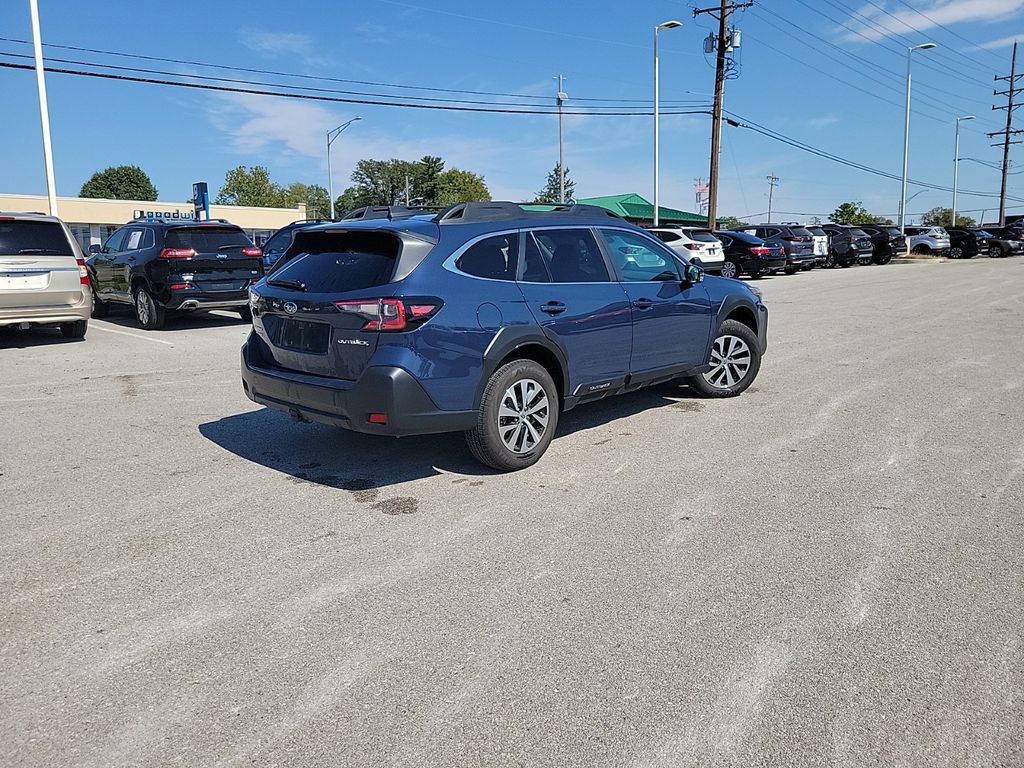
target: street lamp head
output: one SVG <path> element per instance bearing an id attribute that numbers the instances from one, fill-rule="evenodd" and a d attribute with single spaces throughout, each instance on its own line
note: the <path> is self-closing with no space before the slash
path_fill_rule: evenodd
<path id="1" fill-rule="evenodd" d="M 668 20 L 658 25 L 656 29 L 660 30 L 663 29 L 670 29 L 679 27 L 683 26 L 683 22 L 676 20 Z"/>
<path id="2" fill-rule="evenodd" d="M 918 50 L 927 50 L 932 49 L 937 47 L 937 44 L 932 42 L 929 42 L 917 45 L 910 48 L 911 51 Z"/>
<path id="3" fill-rule="evenodd" d="M 976 116 L 972 115 L 968 115 L 966 116 L 962 116 L 957 118 L 957 121 L 972 120 L 976 119 Z"/>

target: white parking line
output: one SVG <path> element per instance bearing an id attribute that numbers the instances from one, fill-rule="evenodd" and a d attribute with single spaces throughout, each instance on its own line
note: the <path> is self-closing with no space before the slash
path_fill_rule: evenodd
<path id="1" fill-rule="evenodd" d="M 110 328 L 100 324 L 95 320 L 91 323 L 91 327 L 95 329 L 116 334 L 123 335 L 139 339 L 169 346 L 175 346 L 172 342 L 154 338 L 150 336 L 138 334 L 127 331 Z"/>

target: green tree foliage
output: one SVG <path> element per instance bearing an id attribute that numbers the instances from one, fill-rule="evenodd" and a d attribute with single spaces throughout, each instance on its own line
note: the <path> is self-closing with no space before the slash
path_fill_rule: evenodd
<path id="1" fill-rule="evenodd" d="M 129 165 L 109 167 L 102 171 L 95 173 L 81 188 L 79 196 L 85 198 L 96 198 L 126 200 L 157 201 L 158 192 L 147 174 L 137 166 Z"/>
<path id="2" fill-rule="evenodd" d="M 461 202 L 490 201 L 491 196 L 484 180 L 483 176 L 464 170 L 453 168 L 442 173 L 438 178 L 436 204 L 443 206 L 450 205 Z"/>
<path id="3" fill-rule="evenodd" d="M 325 219 L 330 217 L 329 192 L 321 185 L 309 185 L 299 182 L 293 182 L 284 190 L 285 206 L 291 208 L 297 207 L 301 204 L 306 204 L 307 218 L 316 218 Z"/>
<path id="4" fill-rule="evenodd" d="M 346 189 L 341 195 L 336 198 L 335 205 L 335 216 L 340 217 L 354 209 L 373 204 L 365 194 L 356 187 L 353 186 Z"/>
<path id="5" fill-rule="evenodd" d="M 953 226 L 952 221 L 952 209 L 948 207 L 936 207 L 922 215 L 921 221 L 922 225 L 948 227 Z M 975 218 L 958 214 L 956 215 L 956 227 L 973 227 L 977 226 Z"/>
<path id="6" fill-rule="evenodd" d="M 534 202 L 552 204 L 560 202 L 560 180 L 559 176 L 560 166 L 557 162 L 548 175 L 545 187 L 537 194 Z M 575 183 L 570 177 L 570 170 L 566 166 L 565 173 L 565 201 L 567 202 L 575 199 Z"/>
<path id="7" fill-rule="evenodd" d="M 719 230 L 727 230 L 742 226 L 746 223 L 733 216 L 726 216 L 717 218 L 717 225 Z"/>
<path id="8" fill-rule="evenodd" d="M 844 202 L 838 206 L 830 217 L 833 222 L 837 224 L 851 225 L 870 224 L 876 222 L 876 217 L 870 214 L 860 202 Z"/>
<path id="9" fill-rule="evenodd" d="M 363 205 L 393 205 L 405 203 L 407 182 L 410 200 L 420 196 L 416 188 L 417 174 L 420 169 L 416 163 L 396 159 L 380 160 L 367 159 L 358 161 L 351 177 Z"/>
<path id="10" fill-rule="evenodd" d="M 216 204 L 229 205 L 267 207 L 286 207 L 286 190 L 279 185 L 271 181 L 268 170 L 262 166 L 255 166 L 250 170 L 243 166 L 239 166 L 227 172 L 224 183 L 220 189 L 216 200 Z"/>

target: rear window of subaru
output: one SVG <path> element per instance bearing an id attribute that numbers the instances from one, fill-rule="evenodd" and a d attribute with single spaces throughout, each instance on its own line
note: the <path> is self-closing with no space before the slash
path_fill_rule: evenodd
<path id="1" fill-rule="evenodd" d="M 73 255 L 73 250 L 62 227 L 56 222 L 16 220 L 0 220 L 0 255 L 36 254 L 41 255 Z"/>
<path id="2" fill-rule="evenodd" d="M 297 245 L 299 249 L 286 263 L 275 270 L 269 280 L 270 284 L 284 280 L 300 283 L 309 293 L 341 293 L 384 285 L 390 281 L 394 273 L 400 249 L 400 240 L 389 232 L 360 232 L 334 233 L 328 232 L 304 233 Z"/>

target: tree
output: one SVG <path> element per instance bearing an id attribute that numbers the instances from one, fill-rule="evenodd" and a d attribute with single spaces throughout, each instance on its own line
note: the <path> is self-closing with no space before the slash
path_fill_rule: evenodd
<path id="1" fill-rule="evenodd" d="M 453 168 L 441 173 L 438 179 L 436 205 L 446 206 L 461 202 L 490 201 L 491 197 L 483 176 L 464 170 Z"/>
<path id="2" fill-rule="evenodd" d="M 922 215 L 921 221 L 922 225 L 948 227 L 953 226 L 952 221 L 952 209 L 948 207 L 940 207 L 934 208 Z M 957 214 L 955 227 L 976 227 L 976 220 L 971 217 Z"/>
<path id="3" fill-rule="evenodd" d="M 419 168 L 417 163 L 394 159 L 386 161 L 367 159 L 358 161 L 351 177 L 363 205 L 393 205 L 405 202 L 407 183 L 410 199 L 418 196 L 414 186 Z"/>
<path id="4" fill-rule="evenodd" d="M 216 204 L 229 205 L 267 207 L 285 207 L 287 192 L 281 187 L 270 180 L 268 169 L 262 166 L 254 166 L 250 171 L 243 165 L 226 172 L 224 184 L 220 189 L 216 200 Z"/>
<path id="5" fill-rule="evenodd" d="M 335 215 L 339 217 L 357 208 L 372 204 L 364 194 L 357 187 L 349 187 L 335 200 Z"/>
<path id="6" fill-rule="evenodd" d="M 328 190 L 319 185 L 309 185 L 299 182 L 293 182 L 284 191 L 285 206 L 292 208 L 305 203 L 308 218 L 325 219 L 330 217 L 329 195 Z"/>
<path id="7" fill-rule="evenodd" d="M 128 165 L 114 167 L 109 167 L 102 171 L 95 173 L 81 188 L 79 196 L 85 198 L 98 198 L 124 200 L 157 201 L 158 192 L 147 174 L 139 166 Z"/>
<path id="8" fill-rule="evenodd" d="M 438 204 L 439 186 L 445 163 L 440 157 L 427 155 L 420 159 L 416 165 L 418 166 L 413 182 L 416 198 L 421 204 L 431 206 Z"/>
<path id="9" fill-rule="evenodd" d="M 560 180 L 559 176 L 560 164 L 556 163 L 553 169 L 548 175 L 545 187 L 537 194 L 534 202 L 554 204 L 560 202 Z M 575 182 L 570 178 L 568 166 L 565 170 L 565 202 L 575 199 Z"/>
<path id="10" fill-rule="evenodd" d="M 732 229 L 738 227 L 744 226 L 746 223 L 733 216 L 727 216 L 717 218 L 717 225 L 718 229 L 725 230 Z"/>
<path id="11" fill-rule="evenodd" d="M 831 216 L 831 220 L 837 224 L 853 225 L 870 224 L 875 222 L 875 217 L 870 214 L 860 202 L 844 202 L 837 207 Z"/>

